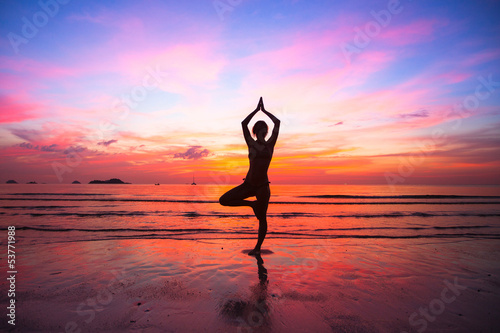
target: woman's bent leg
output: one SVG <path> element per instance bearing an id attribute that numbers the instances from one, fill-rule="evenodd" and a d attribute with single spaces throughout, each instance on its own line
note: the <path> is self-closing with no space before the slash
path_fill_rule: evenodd
<path id="1" fill-rule="evenodd" d="M 254 201 L 243 200 L 256 194 L 250 192 L 250 188 L 244 183 L 230 190 L 224 194 L 219 198 L 219 203 L 224 206 L 248 206 L 253 207 Z"/>

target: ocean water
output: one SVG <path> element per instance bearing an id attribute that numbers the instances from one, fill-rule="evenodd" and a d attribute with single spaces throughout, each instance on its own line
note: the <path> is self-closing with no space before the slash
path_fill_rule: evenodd
<path id="1" fill-rule="evenodd" d="M 5 230 L 10 225 L 16 226 L 18 239 L 32 244 L 42 244 L 89 241 L 129 239 L 256 239 L 258 223 L 249 207 L 223 207 L 218 202 L 218 197 L 233 186 L 225 185 L 104 185 L 88 184 L 82 185 L 20 184 L 16 185 L 0 185 L 0 206 L 1 228 Z M 394 192 L 389 186 L 333 185 L 271 185 L 271 200 L 268 212 L 268 239 L 381 238 L 389 239 L 420 238 L 447 239 L 500 239 L 500 186 L 398 186 Z"/>

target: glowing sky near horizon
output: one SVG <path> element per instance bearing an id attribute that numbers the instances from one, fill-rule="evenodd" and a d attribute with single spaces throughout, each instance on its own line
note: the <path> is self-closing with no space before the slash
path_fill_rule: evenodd
<path id="1" fill-rule="evenodd" d="M 500 184 L 500 1 L 306 1 L 226 1 L 61 1 L 3 1 L 0 16 L 0 181 L 63 183 L 117 177 L 132 183 L 189 183 L 193 174 L 200 183 L 239 183 L 247 171 L 248 161 L 240 123 L 263 96 L 266 109 L 281 119 L 281 131 L 269 173 L 272 183 L 411 184 Z"/>

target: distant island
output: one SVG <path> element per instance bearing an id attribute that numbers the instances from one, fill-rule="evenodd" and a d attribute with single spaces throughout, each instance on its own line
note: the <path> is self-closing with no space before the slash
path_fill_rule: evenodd
<path id="1" fill-rule="evenodd" d="M 73 184 L 80 184 L 82 183 L 77 180 L 76 180 L 71 183 Z"/>
<path id="2" fill-rule="evenodd" d="M 18 184 L 18 182 L 14 180 L 10 180 L 6 181 L 6 184 Z"/>
<path id="3" fill-rule="evenodd" d="M 29 181 L 31 182 L 27 182 L 27 184 L 37 184 L 37 182 L 33 181 Z"/>
<path id="4" fill-rule="evenodd" d="M 88 183 L 90 184 L 131 184 L 129 183 L 123 182 L 123 181 L 117 178 L 111 178 L 113 179 L 105 180 L 93 180 Z"/>

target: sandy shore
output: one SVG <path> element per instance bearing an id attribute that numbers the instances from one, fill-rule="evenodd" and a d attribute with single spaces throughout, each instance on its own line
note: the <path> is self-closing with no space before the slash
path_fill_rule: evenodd
<path id="1" fill-rule="evenodd" d="M 496 240 L 441 241 L 392 239 L 267 240 L 265 246 L 271 251 L 260 258 L 250 257 L 241 251 L 252 247 L 254 240 L 133 240 L 79 242 L 31 245 L 26 242 L 18 243 L 17 307 L 15 331 L 26 332 L 288 332 L 431 332 L 446 331 L 461 332 L 496 331 L 500 326 L 500 320 L 495 309 L 500 305 L 500 243 Z M 7 304 L 6 281 L 2 279 L 2 304 Z M 1 322 L 1 330 L 12 329 L 5 318 Z"/>

